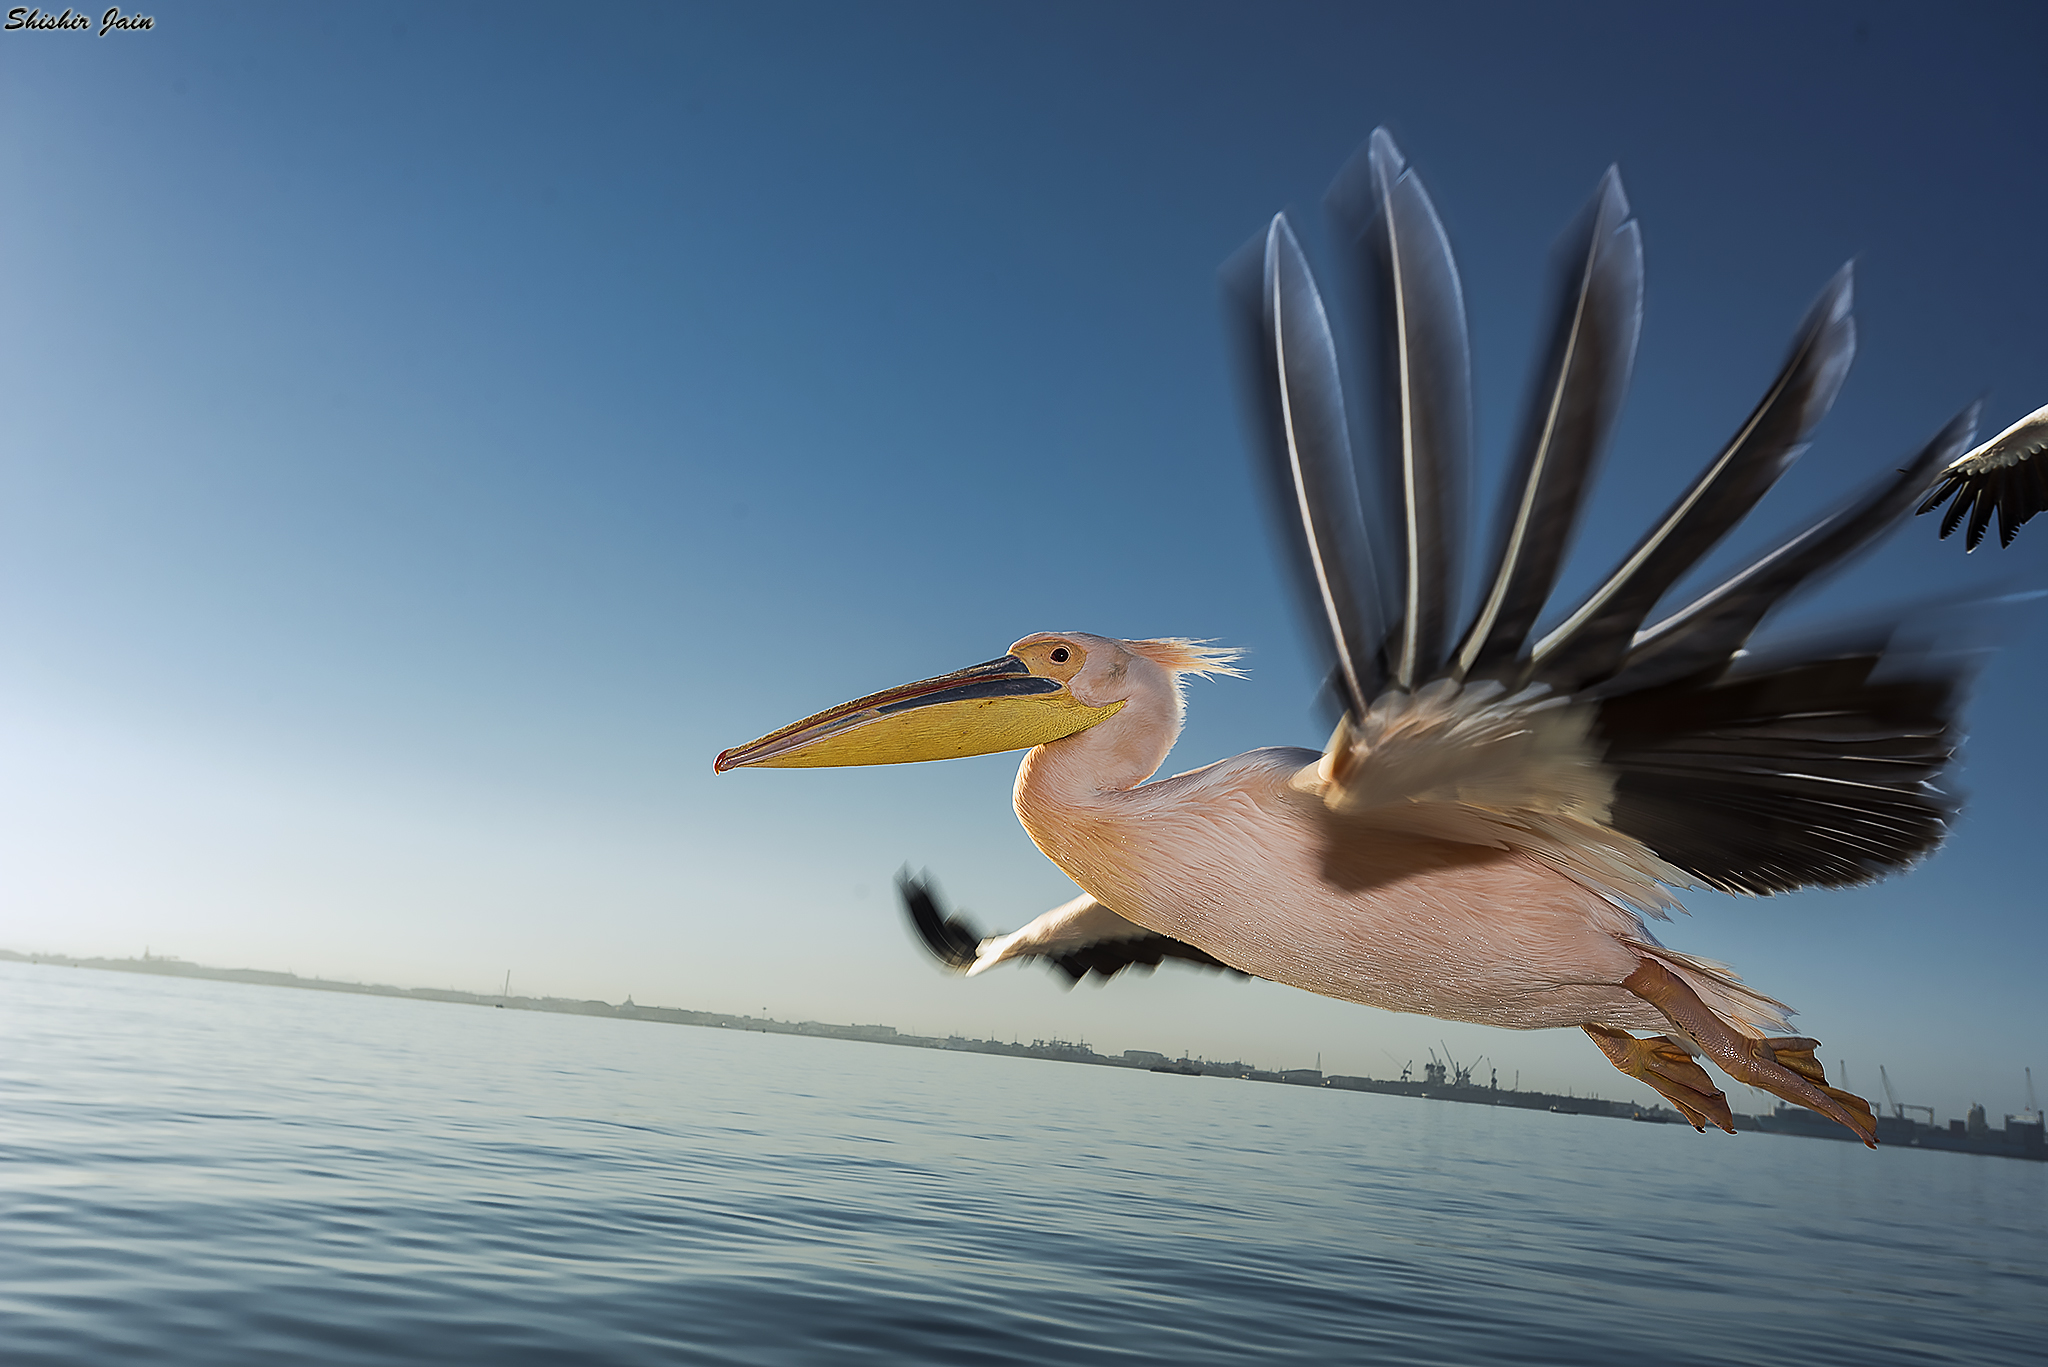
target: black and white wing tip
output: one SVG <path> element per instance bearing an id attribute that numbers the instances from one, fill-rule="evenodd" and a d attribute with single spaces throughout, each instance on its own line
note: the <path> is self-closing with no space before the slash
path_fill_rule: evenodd
<path id="1" fill-rule="evenodd" d="M 1946 540 L 1968 512 L 1969 524 L 1965 534 L 1966 552 L 1977 549 L 1995 509 L 1998 515 L 2000 548 L 2010 545 L 2019 527 L 2048 507 L 2048 425 L 2048 406 L 2043 406 L 1942 470 L 1936 485 L 1919 506 L 1918 513 L 1925 514 L 1948 502 L 1938 532 Z"/>
<path id="2" fill-rule="evenodd" d="M 1242 978 L 1251 976 L 1226 964 L 1193 945 L 1149 930 L 1123 919 L 1086 896 L 1048 913 L 1015 934 L 985 938 L 969 921 L 947 912 L 929 875 L 912 875 L 906 869 L 897 879 L 906 913 L 923 946 L 947 969 L 963 975 L 1010 961 L 1040 960 L 1062 972 L 1069 988 L 1094 972 L 1105 982 L 1127 968 L 1153 969 L 1169 958 Z"/>

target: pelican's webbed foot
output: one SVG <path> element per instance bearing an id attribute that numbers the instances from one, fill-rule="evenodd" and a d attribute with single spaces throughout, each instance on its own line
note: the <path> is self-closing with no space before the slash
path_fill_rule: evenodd
<path id="1" fill-rule="evenodd" d="M 1740 1033 L 1714 1013 L 1686 983 L 1656 960 L 1645 958 L 1621 985 L 1655 1006 L 1725 1074 L 1823 1115 L 1853 1129 L 1868 1147 L 1876 1147 L 1876 1122 L 1869 1104 L 1862 1098 L 1827 1085 L 1822 1067 L 1814 1056 L 1817 1041 L 1803 1038 L 1761 1038 Z"/>
<path id="2" fill-rule="evenodd" d="M 1625 1030 L 1591 1023 L 1582 1027 L 1617 1069 L 1650 1085 L 1672 1103 L 1699 1132 L 1709 1122 L 1730 1133 L 1735 1133 L 1732 1114 L 1725 1096 L 1682 1044 L 1662 1035 L 1641 1040 Z"/>
<path id="3" fill-rule="evenodd" d="M 1823 1068 L 1815 1056 L 1818 1042 L 1811 1038 L 1768 1038 L 1760 1041 L 1761 1051 L 1769 1056 L 1770 1061 L 1798 1075 L 1848 1111 L 1852 1118 L 1851 1128 L 1866 1136 L 1866 1141 L 1873 1144 L 1876 1125 L 1872 1107 L 1864 1098 L 1828 1085 Z"/>

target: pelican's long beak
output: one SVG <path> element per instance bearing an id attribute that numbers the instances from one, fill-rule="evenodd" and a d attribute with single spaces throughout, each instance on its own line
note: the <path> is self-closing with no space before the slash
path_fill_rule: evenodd
<path id="1" fill-rule="evenodd" d="M 866 696 L 790 724 L 759 739 L 720 753 L 713 766 L 717 773 L 741 767 L 835 767 L 927 761 L 1025 749 L 1069 736 L 1096 724 L 1122 709 L 1122 700 L 1094 708 L 1075 697 L 1061 681 L 1035 674 L 1014 655 Z"/>

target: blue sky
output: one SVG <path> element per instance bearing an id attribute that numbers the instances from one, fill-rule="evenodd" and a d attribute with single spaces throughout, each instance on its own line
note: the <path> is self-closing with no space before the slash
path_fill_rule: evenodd
<path id="1" fill-rule="evenodd" d="M 1035 629 L 1211 637 L 1250 649 L 1251 679 L 1196 684 L 1176 769 L 1268 743 L 1319 744 L 1306 665 L 1253 502 L 1218 311 L 1217 265 L 1283 206 L 1316 248 L 1323 186 L 1375 123 L 1393 128 L 1438 201 L 1466 276 L 1484 458 L 1496 462 L 1523 393 L 1549 245 L 1614 161 L 1643 222 L 1650 286 L 1637 378 L 1566 589 L 1602 571 L 1749 410 L 1811 297 L 1843 259 L 1859 261 L 1860 361 L 1820 439 L 1728 556 L 1893 464 L 1979 395 L 1994 429 L 2048 399 L 2047 119 L 2035 70 L 2048 20 L 2029 7 L 1580 8 L 1034 4 L 1026 6 L 156 7 L 150 33 L 0 35 L 0 945 L 81 953 L 160 953 L 373 980 L 529 991 L 1148 1048 L 1380 1074 L 1440 1039 L 1534 1085 L 1628 1091 L 1576 1032 L 1526 1036 L 1443 1025 L 1180 972 L 1065 994 L 1035 971 L 960 983 L 935 973 L 907 943 L 888 886 L 900 863 L 928 866 L 991 926 L 1007 928 L 1072 895 L 1007 809 L 1014 756 L 876 770 L 710 773 L 714 752 L 853 694 L 988 658 Z M 1885 1062 L 1907 1101 L 2019 1110 L 2024 1065 L 2048 1072 L 2038 843 L 2048 736 L 2036 702 L 2048 639 L 2035 628 L 1991 662 L 1970 712 L 1969 807 L 1948 849 L 1911 876 L 1868 889 L 1750 902 L 1700 895 L 1667 937 L 1787 999 L 1864 1092 Z M 1804 620 L 1933 591 L 2048 587 L 2048 527 L 1971 558 L 1922 521 L 1813 602 Z"/>

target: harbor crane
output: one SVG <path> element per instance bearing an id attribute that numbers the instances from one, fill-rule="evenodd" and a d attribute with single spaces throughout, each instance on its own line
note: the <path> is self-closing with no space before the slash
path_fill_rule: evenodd
<path id="1" fill-rule="evenodd" d="M 1435 1050 L 1429 1050 L 1432 1062 L 1425 1069 L 1426 1079 L 1433 1085 L 1449 1085 L 1459 1087 L 1468 1087 L 1472 1085 L 1472 1074 L 1485 1061 L 1485 1055 L 1468 1065 L 1462 1065 L 1454 1058 L 1446 1042 L 1440 1041 L 1444 1051 L 1442 1061 L 1438 1060 Z"/>
<path id="2" fill-rule="evenodd" d="M 1924 1111 L 1927 1117 L 1926 1123 L 1931 1129 L 1936 1124 L 1934 1108 L 1927 1106 L 1898 1103 L 1884 1066 L 1880 1064 L 1880 1078 L 1888 1102 L 1896 1118 L 1905 1118 L 1905 1111 Z"/>

